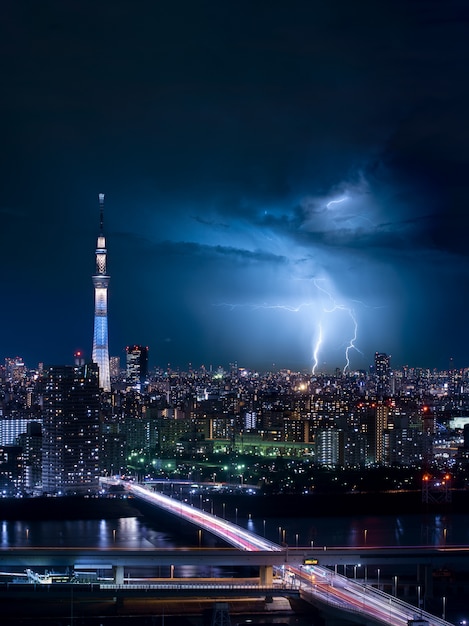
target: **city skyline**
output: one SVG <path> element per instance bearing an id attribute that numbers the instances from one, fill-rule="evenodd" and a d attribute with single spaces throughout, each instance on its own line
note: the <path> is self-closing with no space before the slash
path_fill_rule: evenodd
<path id="1" fill-rule="evenodd" d="M 180 368 L 237 364 L 250 368 L 322 371 L 367 369 L 377 352 L 390 354 L 393 367 L 461 368 L 469 365 L 469 332 L 465 318 L 469 271 L 467 246 L 466 175 L 469 157 L 466 68 L 469 57 L 467 8 L 460 2 L 416 4 L 400 0 L 386 7 L 366 1 L 358 6 L 339 0 L 320 7 L 315 3 L 241 3 L 234 9 L 210 2 L 199 7 L 185 1 L 180 8 L 143 3 L 140 13 L 120 0 L 114 3 L 67 5 L 55 1 L 44 7 L 7 2 L 0 41 L 7 63 L 0 117 L 3 137 L 0 246 L 4 265 L 0 319 L 0 358 L 22 356 L 27 365 L 71 363 L 77 349 L 91 361 L 93 333 L 93 254 L 96 238 L 96 196 L 105 191 L 109 281 L 109 354 L 124 357 L 126 345 L 148 345 L 151 366 Z"/>

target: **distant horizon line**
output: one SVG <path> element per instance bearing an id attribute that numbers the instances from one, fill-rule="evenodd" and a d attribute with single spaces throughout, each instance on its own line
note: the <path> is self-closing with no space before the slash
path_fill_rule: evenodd
<path id="1" fill-rule="evenodd" d="M 342 376 L 349 376 L 363 372 L 368 373 L 374 365 L 372 361 L 367 368 L 349 368 L 345 369 L 338 366 L 313 372 L 311 368 L 304 367 L 278 366 L 275 363 L 270 367 L 265 366 L 259 367 L 244 365 L 239 365 L 235 359 L 227 365 L 215 365 L 211 364 L 207 366 L 203 363 L 198 366 L 192 366 L 192 362 L 188 362 L 186 366 L 173 365 L 169 362 L 166 366 L 160 365 L 155 365 L 149 368 L 150 372 L 165 371 L 180 372 L 187 373 L 195 371 L 199 372 L 204 371 L 208 373 L 225 372 L 229 372 L 234 367 L 238 370 L 244 370 L 257 373 L 289 372 L 313 377 L 328 376 L 335 376 L 338 372 Z M 6 367 L 8 360 L 14 361 L 17 360 L 19 366 L 23 365 L 27 371 L 37 371 L 43 368 L 78 365 L 74 363 L 47 362 L 42 360 L 38 361 L 36 367 L 29 366 L 23 358 L 18 355 L 14 357 L 4 357 L 3 362 L 0 367 Z M 390 372 L 402 372 L 406 370 L 424 370 L 432 372 L 449 372 L 469 370 L 469 365 L 458 367 L 455 366 L 443 368 L 406 364 L 400 366 L 390 367 Z M 93 363 L 92 358 L 84 359 L 83 364 Z M 111 355 L 111 358 L 122 358 L 117 355 Z M 121 371 L 125 371 L 125 367 L 121 367 Z"/>

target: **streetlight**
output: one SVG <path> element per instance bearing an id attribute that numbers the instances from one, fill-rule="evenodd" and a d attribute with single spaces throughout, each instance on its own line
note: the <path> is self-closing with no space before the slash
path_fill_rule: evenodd
<path id="1" fill-rule="evenodd" d="M 266 525 L 266 521 L 264 518 L 263 523 L 263 535 L 265 539 L 266 534 L 266 530 L 265 529 Z"/>
<path id="2" fill-rule="evenodd" d="M 235 522 L 237 526 L 238 520 L 238 508 L 235 508 Z"/>
<path id="3" fill-rule="evenodd" d="M 395 597 L 397 597 L 398 581 L 398 576 L 396 575 L 392 578 L 394 578 L 394 593 Z"/>
<path id="4" fill-rule="evenodd" d="M 377 576 L 378 590 L 380 590 L 380 568 L 378 568 L 377 571 Z"/>
<path id="5" fill-rule="evenodd" d="M 354 579 L 358 578 L 357 577 L 356 573 L 357 571 L 357 567 L 360 567 L 361 565 L 362 564 L 357 564 L 353 566 L 354 568 Z"/>
<path id="6" fill-rule="evenodd" d="M 445 620 L 446 612 L 446 598 L 447 597 L 443 596 L 442 601 L 442 619 Z"/>
<path id="7" fill-rule="evenodd" d="M 366 547 L 367 543 L 367 529 L 365 529 L 364 532 L 364 544 Z"/>
<path id="8" fill-rule="evenodd" d="M 223 513 L 223 519 L 225 519 L 225 503 L 222 503 Z"/>
<path id="9" fill-rule="evenodd" d="M 201 545 L 202 531 L 201 529 L 198 529 L 198 546 L 200 549 Z"/>
<path id="10" fill-rule="evenodd" d="M 298 548 L 298 544 L 299 536 L 297 532 L 295 536 L 296 544 L 296 548 Z"/>

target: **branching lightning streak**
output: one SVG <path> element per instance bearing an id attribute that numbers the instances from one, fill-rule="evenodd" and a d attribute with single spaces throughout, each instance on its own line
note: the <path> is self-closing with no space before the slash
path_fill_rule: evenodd
<path id="1" fill-rule="evenodd" d="M 218 306 L 224 306 L 228 307 L 232 310 L 239 308 L 249 306 L 250 310 L 267 309 L 278 309 L 296 313 L 297 312 L 304 308 L 313 306 L 312 302 L 305 302 L 307 303 L 302 303 L 297 306 L 279 305 L 270 305 L 266 304 L 258 305 L 247 305 L 226 303 L 222 303 Z"/>
<path id="2" fill-rule="evenodd" d="M 316 369 L 318 365 L 318 355 L 320 347 L 322 343 L 323 336 L 322 335 L 322 327 L 320 323 L 319 322 L 318 335 L 313 352 L 313 357 L 314 361 L 312 371 L 313 376 L 316 373 Z"/>
<path id="3" fill-rule="evenodd" d="M 353 309 L 342 304 L 337 304 L 332 296 L 328 291 L 318 284 L 317 278 L 313 280 L 313 282 L 316 288 L 324 293 L 331 301 L 333 305 L 331 309 L 325 309 L 324 313 L 331 313 L 337 310 L 342 310 L 347 312 L 353 323 L 353 334 L 345 350 L 345 357 L 346 363 L 343 369 L 344 374 L 350 367 L 350 356 L 349 354 L 352 349 L 361 353 L 359 349 L 356 347 L 355 343 L 357 339 L 358 329 L 358 324 Z"/>
<path id="4" fill-rule="evenodd" d="M 313 283 L 317 290 L 323 293 L 327 297 L 331 304 L 329 308 L 322 308 L 323 313 L 330 314 L 336 311 L 345 311 L 352 321 L 353 327 L 353 333 L 345 349 L 345 365 L 343 369 L 344 374 L 350 367 L 350 353 L 352 349 L 362 354 L 355 344 L 358 334 L 358 323 L 353 309 L 343 304 L 337 303 L 331 293 L 318 283 L 325 279 L 313 279 Z M 276 304 L 254 304 L 250 305 L 229 303 L 220 303 L 219 306 L 229 307 L 232 310 L 249 306 L 250 310 L 267 309 L 275 309 L 284 310 L 289 312 L 296 313 L 305 308 L 317 307 L 317 302 L 303 302 L 296 306 Z M 313 362 L 312 373 L 315 374 L 319 363 L 319 352 L 324 340 L 324 335 L 321 321 L 318 321 L 317 334 L 313 349 Z"/>

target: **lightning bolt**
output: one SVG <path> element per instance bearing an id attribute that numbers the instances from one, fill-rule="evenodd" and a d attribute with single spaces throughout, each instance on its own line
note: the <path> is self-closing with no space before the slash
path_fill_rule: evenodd
<path id="1" fill-rule="evenodd" d="M 278 305 L 261 304 L 255 305 L 236 304 L 230 303 L 221 303 L 216 306 L 228 307 L 232 310 L 238 308 L 243 308 L 248 307 L 252 310 L 267 309 L 278 309 L 296 313 L 300 311 L 301 309 L 314 306 L 311 302 L 300 303 L 298 306 Z"/>
<path id="2" fill-rule="evenodd" d="M 354 332 L 352 337 L 345 351 L 346 364 L 343 370 L 344 374 L 350 367 L 349 353 L 352 349 L 364 354 L 356 347 L 355 342 L 357 339 L 358 328 L 358 324 L 356 318 L 352 309 L 349 309 L 348 311 L 353 323 Z"/>
<path id="3" fill-rule="evenodd" d="M 329 201 L 326 205 L 327 208 L 329 208 L 333 205 L 341 203 L 347 200 L 348 200 L 348 196 L 345 196 L 339 199 Z"/>
<path id="4" fill-rule="evenodd" d="M 318 284 L 318 279 L 313 279 L 313 283 L 318 290 L 322 292 L 328 297 L 332 304 L 332 308 L 324 309 L 324 313 L 332 313 L 337 310 L 344 311 L 347 313 L 352 321 L 353 327 L 353 334 L 345 350 L 345 357 L 346 363 L 343 369 L 344 374 L 350 367 L 350 351 L 355 350 L 361 354 L 362 354 L 355 344 L 358 333 L 358 323 L 353 309 L 342 304 L 337 304 L 330 292 Z M 322 332 L 320 328 L 321 337 L 322 339 Z"/>
<path id="5" fill-rule="evenodd" d="M 318 335 L 313 352 L 313 357 L 314 361 L 312 371 L 313 376 L 316 373 L 316 369 L 318 365 L 318 356 L 319 350 L 321 346 L 323 338 L 322 331 L 322 326 L 319 322 Z"/>
<path id="6" fill-rule="evenodd" d="M 362 353 L 356 345 L 358 333 L 358 324 L 354 310 L 350 307 L 336 301 L 331 293 L 319 283 L 326 279 L 313 279 L 313 283 L 316 289 L 325 295 L 330 302 L 329 306 L 323 307 L 321 313 L 329 315 L 337 311 L 344 311 L 349 317 L 352 323 L 352 335 L 347 344 L 345 350 L 345 365 L 343 369 L 344 374 L 350 367 L 350 354 L 352 350 Z M 277 304 L 245 304 L 223 303 L 218 304 L 218 306 L 228 307 L 232 310 L 239 308 L 244 308 L 248 307 L 252 310 L 267 309 L 275 309 L 284 310 L 293 313 L 297 313 L 306 308 L 313 308 L 317 309 L 317 302 L 303 302 L 296 306 Z M 319 320 L 317 328 L 316 339 L 313 345 L 313 362 L 312 373 L 315 374 L 319 363 L 319 353 L 324 341 L 323 323 Z"/>

